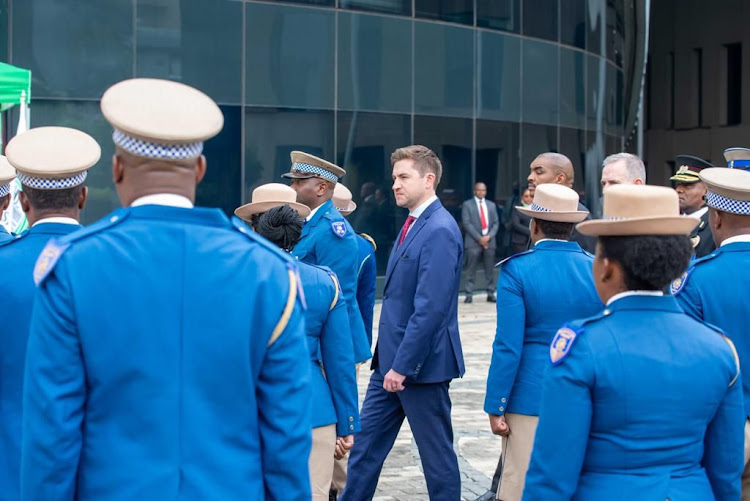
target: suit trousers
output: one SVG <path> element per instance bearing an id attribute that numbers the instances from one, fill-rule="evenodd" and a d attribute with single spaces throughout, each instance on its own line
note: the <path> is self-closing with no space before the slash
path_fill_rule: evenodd
<path id="1" fill-rule="evenodd" d="M 467 264 L 465 286 L 466 295 L 471 295 L 473 292 L 477 268 L 480 261 L 482 262 L 485 273 L 488 283 L 486 289 L 488 293 L 494 293 L 496 280 L 493 268 L 494 264 L 495 248 L 484 249 L 480 246 L 466 245 L 465 250 L 467 258 Z"/>
<path id="2" fill-rule="evenodd" d="M 335 448 L 336 444 L 336 425 L 333 424 L 319 427 L 312 428 L 312 446 L 308 463 L 309 467 L 312 496 L 312 501 L 328 501 L 329 497 L 329 490 L 331 483 L 333 473 Z"/>
<path id="3" fill-rule="evenodd" d="M 461 492 L 457 457 L 453 447 L 453 433 L 451 421 L 451 403 L 449 395 L 450 381 L 426 384 L 407 383 L 403 391 L 394 393 L 388 392 L 383 388 L 383 377 L 376 371 L 371 376 L 361 413 L 361 432 L 355 436 L 355 444 L 350 454 L 347 485 L 339 500 L 344 501 L 358 501 L 371 500 L 374 495 L 383 464 L 395 441 L 405 416 L 408 420 L 419 451 L 430 501 L 459 501 Z"/>
<path id="4" fill-rule="evenodd" d="M 521 501 L 524 487 L 526 474 L 528 469 L 533 448 L 535 434 L 538 423 L 539 417 L 510 413 L 506 413 L 505 417 L 511 433 L 503 439 L 502 464 L 502 475 L 496 498 L 502 501 Z"/>

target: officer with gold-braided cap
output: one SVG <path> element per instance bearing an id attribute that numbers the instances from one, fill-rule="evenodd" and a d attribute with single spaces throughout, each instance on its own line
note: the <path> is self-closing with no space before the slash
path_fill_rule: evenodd
<path id="1" fill-rule="evenodd" d="M 31 323 L 24 392 L 24 425 L 21 473 L 22 499 L 118 500 L 122 499 L 310 499 L 307 459 L 311 443 L 309 416 L 309 367 L 299 362 L 307 357 L 295 264 L 285 254 L 249 230 L 240 220 L 229 220 L 220 210 L 194 207 L 196 186 L 207 172 L 202 143 L 222 130 L 223 114 L 211 98 L 190 86 L 165 80 L 135 79 L 114 84 L 102 97 L 101 110 L 114 129 L 113 180 L 123 208 L 75 234 L 49 244 L 37 264 L 38 297 Z"/>

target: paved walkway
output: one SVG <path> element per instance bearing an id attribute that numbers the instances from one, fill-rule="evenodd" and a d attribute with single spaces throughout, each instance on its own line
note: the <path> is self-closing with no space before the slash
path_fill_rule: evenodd
<path id="1" fill-rule="evenodd" d="M 466 367 L 466 373 L 464 377 L 453 382 L 450 391 L 453 404 L 452 415 L 454 431 L 454 446 L 458 454 L 462 483 L 462 500 L 472 501 L 488 489 L 500 454 L 501 442 L 499 438 L 491 434 L 487 417 L 483 410 L 485 387 L 495 329 L 495 304 L 485 302 L 484 295 L 475 295 L 473 304 L 459 303 L 459 322 Z M 415 501 L 428 499 L 426 487 L 418 451 L 406 421 L 384 466 L 374 501 Z M 362 370 L 359 384 L 360 396 L 364 395 L 370 372 Z M 375 325 L 377 327 L 381 303 L 377 303 L 375 314 Z"/>

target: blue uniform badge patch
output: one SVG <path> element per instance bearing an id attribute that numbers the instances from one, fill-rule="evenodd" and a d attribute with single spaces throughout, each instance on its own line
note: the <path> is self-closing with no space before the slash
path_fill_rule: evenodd
<path id="1" fill-rule="evenodd" d="M 335 235 L 340 238 L 343 238 L 347 233 L 346 223 L 342 221 L 332 221 L 331 226 L 332 230 Z"/>
<path id="2" fill-rule="evenodd" d="M 678 278 L 673 281 L 670 285 L 670 293 L 673 295 L 677 295 L 684 287 L 687 281 L 688 276 L 688 272 L 686 271 Z"/>
<path id="3" fill-rule="evenodd" d="M 568 354 L 577 335 L 574 331 L 567 327 L 560 328 L 554 337 L 550 346 L 550 358 L 553 365 L 556 365 L 562 361 Z"/>
<path id="4" fill-rule="evenodd" d="M 54 239 L 47 243 L 46 247 L 42 251 L 37 259 L 33 273 L 33 279 L 38 286 L 54 267 L 59 258 L 63 253 L 67 249 L 68 245 L 59 246 Z"/>

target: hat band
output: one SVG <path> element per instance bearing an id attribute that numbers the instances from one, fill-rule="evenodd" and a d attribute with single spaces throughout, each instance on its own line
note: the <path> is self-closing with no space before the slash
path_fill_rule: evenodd
<path id="1" fill-rule="evenodd" d="M 334 183 L 338 183 L 338 177 L 331 172 L 320 167 L 300 162 L 294 162 L 292 165 L 292 172 L 295 172 L 309 174 L 313 174 L 317 176 L 330 181 Z"/>
<path id="2" fill-rule="evenodd" d="M 0 186 L 0 197 L 4 197 L 8 195 L 10 192 L 10 184 L 3 184 L 1 185 Z"/>
<path id="3" fill-rule="evenodd" d="M 731 199 L 723 196 L 715 192 L 708 190 L 706 197 L 706 202 L 709 206 L 719 210 L 735 214 L 744 215 L 750 215 L 750 201 L 743 201 Z"/>
<path id="4" fill-rule="evenodd" d="M 66 189 L 75 187 L 83 184 L 87 177 L 87 171 L 82 172 L 70 177 L 64 178 L 39 178 L 26 175 L 19 171 L 17 173 L 17 177 L 23 185 L 33 189 L 48 190 Z"/>
<path id="5" fill-rule="evenodd" d="M 552 212 L 550 209 L 543 207 L 532 202 L 531 207 L 530 205 L 530 210 L 534 211 L 547 212 Z"/>
<path id="6" fill-rule="evenodd" d="M 750 167 L 750 160 L 730 160 L 728 163 L 728 167 L 731 168 L 738 168 L 742 170 L 748 170 Z"/>
<path id="7" fill-rule="evenodd" d="M 161 144 L 144 141 L 130 136 L 114 128 L 112 137 L 115 144 L 128 152 L 138 156 L 162 160 L 178 160 L 196 158 L 202 154 L 203 148 L 203 142 L 198 142 L 183 144 Z"/>

